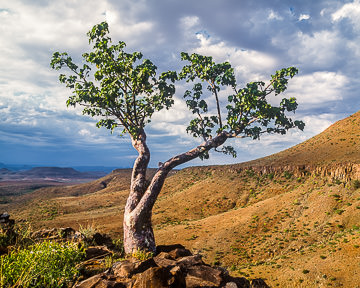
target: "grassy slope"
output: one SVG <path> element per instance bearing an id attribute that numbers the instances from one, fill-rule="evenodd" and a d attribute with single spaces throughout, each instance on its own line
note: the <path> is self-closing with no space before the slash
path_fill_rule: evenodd
<path id="1" fill-rule="evenodd" d="M 207 261 L 227 266 L 235 274 L 246 274 L 254 278 L 259 277 L 266 278 L 271 286 L 288 287 L 315 287 L 330 286 L 356 287 L 355 283 L 360 283 L 360 247 L 360 189 L 354 189 L 355 181 L 344 183 L 311 174 L 301 177 L 285 173 L 259 175 L 249 170 L 239 169 L 247 165 L 297 165 L 301 164 L 360 163 L 360 112 L 336 123 L 321 134 L 299 145 L 269 157 L 239 165 L 206 167 L 196 167 L 185 169 L 168 178 L 154 209 L 153 218 L 155 232 L 158 244 L 181 243 L 203 254 Z M 27 205 L 16 203 L 17 218 L 30 219 L 35 227 L 70 226 L 93 224 L 103 231 L 116 236 L 121 236 L 122 213 L 128 192 L 130 170 L 120 170 L 94 182 L 65 188 L 61 187 L 39 189 L 31 194 L 32 202 Z"/>

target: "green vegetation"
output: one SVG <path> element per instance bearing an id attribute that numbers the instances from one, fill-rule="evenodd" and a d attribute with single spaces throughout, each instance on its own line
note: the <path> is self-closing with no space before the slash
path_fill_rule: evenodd
<path id="1" fill-rule="evenodd" d="M 14 286 L 19 287 L 63 287 L 74 280 L 79 273 L 79 262 L 84 259 L 85 255 L 84 249 L 80 247 L 77 243 L 61 243 L 46 241 L 41 243 L 37 243 L 24 249 L 17 249 L 12 251 L 6 255 L 0 257 L 0 287 L 10 287 Z"/>
<path id="2" fill-rule="evenodd" d="M 149 252 L 145 250 L 137 249 L 137 250 L 133 252 L 131 256 L 134 258 L 139 260 L 142 261 L 152 258 L 155 255 L 151 252 Z"/>

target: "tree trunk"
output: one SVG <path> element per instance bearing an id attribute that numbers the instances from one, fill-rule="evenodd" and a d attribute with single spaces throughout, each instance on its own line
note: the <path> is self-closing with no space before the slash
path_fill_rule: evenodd
<path id="1" fill-rule="evenodd" d="M 150 158 L 150 152 L 146 144 L 146 135 L 144 131 L 141 132 L 137 138 L 132 138 L 132 144 L 139 154 L 134 164 L 132 173 L 130 191 L 126 204 L 124 214 L 123 228 L 124 230 L 124 248 L 126 253 L 131 253 L 138 249 L 154 251 L 155 249 L 155 241 L 152 228 L 151 219 L 151 211 L 145 215 L 140 219 L 138 216 L 134 215 L 133 211 L 137 206 L 147 187 L 146 172 Z"/>
<path id="2" fill-rule="evenodd" d="M 133 172 L 130 194 L 125 208 L 124 221 L 124 243 L 125 253 L 131 253 L 137 250 L 143 250 L 155 252 L 156 248 L 154 235 L 151 221 L 152 209 L 159 194 L 163 186 L 165 180 L 169 172 L 175 167 L 198 157 L 204 152 L 222 145 L 229 136 L 224 131 L 215 137 L 207 141 L 195 148 L 172 158 L 167 161 L 160 166 L 152 179 L 148 187 L 140 182 L 145 181 L 146 169 L 144 171 L 144 163 L 148 164 L 149 156 L 146 161 L 140 160 L 144 157 L 140 151 L 147 149 L 145 136 L 138 138 L 138 142 L 134 146 L 139 152 L 139 156 L 135 162 Z M 138 149 L 135 147 L 142 147 L 142 149 Z M 146 190 L 141 190 L 145 187 Z"/>

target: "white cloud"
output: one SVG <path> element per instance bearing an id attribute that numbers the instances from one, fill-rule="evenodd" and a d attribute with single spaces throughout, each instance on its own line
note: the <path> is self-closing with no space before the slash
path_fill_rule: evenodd
<path id="1" fill-rule="evenodd" d="M 350 3 L 348 3 L 343 6 L 338 10 L 332 14 L 332 20 L 335 21 L 340 21 L 340 20 L 345 18 L 349 18 L 354 26 L 357 30 L 360 30 L 360 1 L 358 0 L 354 0 L 354 2 Z"/>
<path id="2" fill-rule="evenodd" d="M 306 20 L 310 19 L 310 15 L 306 14 L 300 14 L 299 18 L 298 19 L 299 21 Z"/>
<path id="3" fill-rule="evenodd" d="M 334 65 L 339 59 L 339 50 L 344 44 L 343 40 L 337 32 L 324 30 L 325 31 L 316 32 L 311 35 L 300 32 L 297 33 L 292 40 L 292 45 L 289 45 L 289 54 L 292 58 L 297 60 L 297 62 L 310 67 L 313 67 L 318 70 L 321 69 L 328 69 Z M 284 45 L 288 45 L 288 40 L 287 43 L 281 43 Z M 286 40 L 282 39 L 281 41 Z"/>
<path id="4" fill-rule="evenodd" d="M 289 89 L 287 93 L 288 96 L 295 96 L 297 99 L 299 104 L 302 109 L 306 109 L 303 105 L 308 107 L 316 105 L 323 105 L 324 103 L 328 103 L 332 101 L 340 101 L 342 100 L 344 88 L 347 84 L 349 82 L 346 76 L 339 73 L 331 72 L 316 72 L 311 74 L 305 75 L 299 75 L 297 76 L 289 82 Z"/>
<path id="5" fill-rule="evenodd" d="M 181 28 L 186 31 L 188 31 L 193 28 L 199 25 L 200 24 L 199 17 L 197 16 L 185 16 L 181 18 L 180 21 Z"/>
<path id="6" fill-rule="evenodd" d="M 283 17 L 282 17 L 272 10 L 270 10 L 268 17 L 269 20 L 283 20 Z"/>
<path id="7" fill-rule="evenodd" d="M 78 133 L 80 134 L 78 135 L 89 137 L 87 136 L 91 136 L 91 132 L 89 130 L 85 129 L 81 129 Z"/>
<path id="8" fill-rule="evenodd" d="M 193 52 L 213 57 L 216 62 L 220 62 L 229 61 L 234 69 L 237 77 L 241 81 L 247 81 L 245 82 L 260 80 L 264 80 L 264 76 L 267 79 L 277 63 L 277 60 L 269 54 L 254 50 L 250 50 L 240 49 L 229 44 L 223 41 L 220 41 L 215 38 L 205 38 L 202 34 L 198 34 L 197 37 L 200 41 L 200 45 Z"/>

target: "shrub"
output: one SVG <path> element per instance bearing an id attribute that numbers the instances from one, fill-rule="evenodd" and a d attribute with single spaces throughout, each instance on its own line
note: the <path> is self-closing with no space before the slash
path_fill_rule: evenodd
<path id="1" fill-rule="evenodd" d="M 78 267 L 81 260 L 85 258 L 85 252 L 83 248 L 79 248 L 78 244 L 74 243 L 61 243 L 46 241 L 45 242 L 34 244 L 25 249 L 21 249 L 13 250 L 10 254 L 1 256 L 0 261 L 0 287 L 51 287 L 62 287 L 66 286 L 78 275 L 79 271 Z"/>
<path id="2" fill-rule="evenodd" d="M 137 249 L 139 250 L 137 250 L 132 253 L 132 257 L 141 261 L 142 261 L 152 258 L 154 256 L 152 252 L 146 252 L 148 251 Z"/>
<path id="3" fill-rule="evenodd" d="M 288 171 L 284 171 L 283 175 L 287 180 L 288 178 L 288 180 L 292 178 L 293 174 Z"/>
<path id="4" fill-rule="evenodd" d="M 353 185 L 354 189 L 359 189 L 360 187 L 360 181 L 358 180 L 354 180 Z"/>

